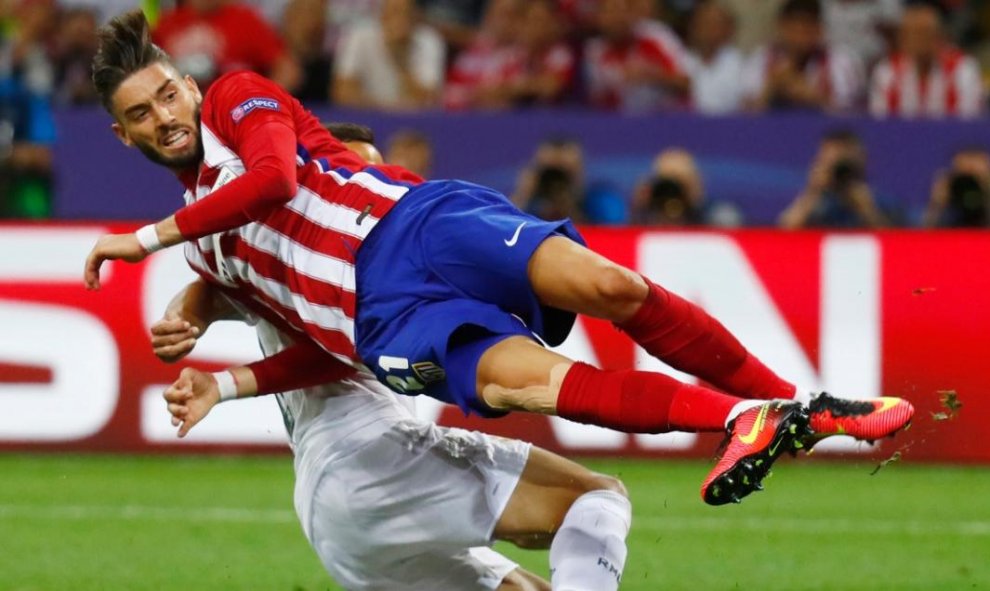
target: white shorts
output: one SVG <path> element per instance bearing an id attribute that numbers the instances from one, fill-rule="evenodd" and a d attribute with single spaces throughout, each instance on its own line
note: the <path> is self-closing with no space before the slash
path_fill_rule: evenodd
<path id="1" fill-rule="evenodd" d="M 494 590 L 517 565 L 488 548 L 494 529 L 517 484 L 529 454 L 530 444 L 459 429 L 445 428 L 414 419 L 390 420 L 347 435 L 350 452 L 342 456 L 335 454 L 319 467 L 320 475 L 311 486 L 297 484 L 296 503 L 304 529 L 326 569 L 347 591 L 425 591 Z M 302 494 L 308 502 L 299 503 Z"/>

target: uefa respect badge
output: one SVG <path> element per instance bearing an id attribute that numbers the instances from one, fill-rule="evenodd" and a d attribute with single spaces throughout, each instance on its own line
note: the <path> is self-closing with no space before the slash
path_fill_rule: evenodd
<path id="1" fill-rule="evenodd" d="M 231 111 L 231 116 L 234 122 L 238 123 L 253 110 L 260 109 L 266 109 L 276 111 L 280 111 L 279 103 L 274 98 L 254 97 L 243 102 Z"/>

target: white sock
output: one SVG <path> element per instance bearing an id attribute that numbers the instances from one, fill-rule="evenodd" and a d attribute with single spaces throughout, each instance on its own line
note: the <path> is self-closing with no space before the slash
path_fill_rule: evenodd
<path id="1" fill-rule="evenodd" d="M 631 524 L 631 504 L 627 498 L 613 491 L 601 490 L 585 493 L 572 504 L 554 538 L 550 548 L 551 584 L 553 591 L 617 591 L 627 554 L 625 540 Z"/>
<path id="2" fill-rule="evenodd" d="M 737 403 L 730 411 L 725 421 L 726 427 L 739 415 L 749 409 L 760 406 L 769 402 L 771 400 L 755 399 L 745 399 Z"/>

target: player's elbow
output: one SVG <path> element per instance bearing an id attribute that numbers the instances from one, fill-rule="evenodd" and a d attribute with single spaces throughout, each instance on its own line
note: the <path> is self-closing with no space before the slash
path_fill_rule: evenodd
<path id="1" fill-rule="evenodd" d="M 272 167 L 267 169 L 258 169 L 262 177 L 262 191 L 263 199 L 267 204 L 272 206 L 284 204 L 293 198 L 297 190 L 297 183 L 296 172 L 294 167 L 290 170 L 284 170 Z"/>

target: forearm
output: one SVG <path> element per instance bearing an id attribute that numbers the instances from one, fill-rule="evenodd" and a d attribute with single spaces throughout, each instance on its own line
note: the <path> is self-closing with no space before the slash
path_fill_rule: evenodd
<path id="1" fill-rule="evenodd" d="M 174 315 L 189 322 L 198 328 L 201 334 L 215 321 L 238 318 L 238 313 L 228 299 L 202 279 L 198 279 L 188 285 L 175 295 L 167 307 L 166 316 Z"/>
<path id="2" fill-rule="evenodd" d="M 780 226 L 785 229 L 796 229 L 804 227 L 813 209 L 816 196 L 807 190 L 799 196 L 792 205 L 783 212 L 780 217 Z"/>
<path id="3" fill-rule="evenodd" d="M 229 369 L 235 379 L 238 398 L 285 392 L 338 381 L 349 377 L 355 373 L 354 369 L 338 360 L 312 343 L 302 342 L 290 347 L 277 354 L 254 363 Z"/>

